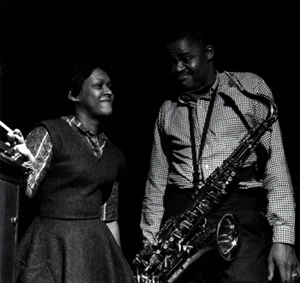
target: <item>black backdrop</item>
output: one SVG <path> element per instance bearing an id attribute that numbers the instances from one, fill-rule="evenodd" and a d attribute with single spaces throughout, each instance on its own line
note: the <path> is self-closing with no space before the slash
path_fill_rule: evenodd
<path id="1" fill-rule="evenodd" d="M 127 161 L 120 193 L 120 223 L 123 251 L 130 262 L 135 254 L 141 246 L 141 234 L 139 228 L 140 212 L 152 141 L 152 131 L 158 108 L 168 95 L 167 91 L 168 87 L 167 76 L 162 67 L 162 57 L 160 32 L 167 22 L 171 26 L 179 21 L 184 22 L 192 19 L 196 23 L 204 19 L 216 36 L 216 66 L 218 70 L 254 72 L 263 77 L 272 90 L 280 111 L 279 117 L 282 128 L 286 153 L 296 194 L 300 185 L 298 160 L 299 112 L 297 103 L 299 103 L 299 1 L 260 0 L 196 1 L 182 0 L 140 1 L 136 0 L 104 1 L 36 1 L 1 0 L 0 5 L 0 16 L 1 120 L 12 128 L 19 127 L 26 136 L 33 124 L 43 119 L 54 118 L 64 113 L 63 102 L 66 98 L 58 91 L 57 74 L 60 64 L 68 54 L 74 50 L 86 50 L 92 46 L 104 50 L 110 55 L 111 63 L 114 68 L 113 81 L 115 96 L 114 114 L 106 134 L 112 141 L 124 151 Z M 21 213 L 26 218 L 29 212 L 25 210 Z M 1 129 L 1 141 L 6 138 Z"/>

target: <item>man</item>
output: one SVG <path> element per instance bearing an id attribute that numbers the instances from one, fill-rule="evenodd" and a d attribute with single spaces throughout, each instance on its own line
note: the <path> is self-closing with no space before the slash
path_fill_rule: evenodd
<path id="1" fill-rule="evenodd" d="M 241 92 L 243 87 L 248 93 L 273 99 L 271 91 L 261 78 L 251 73 L 219 73 L 214 66 L 215 49 L 206 38 L 204 33 L 187 30 L 182 30 L 167 45 L 171 66 L 171 72 L 180 91 L 174 99 L 165 101 L 161 108 L 155 125 L 154 140 L 142 211 L 141 226 L 146 243 L 155 241 L 154 237 L 165 220 L 182 212 L 190 201 L 195 183 L 199 186 L 233 152 L 250 128 L 255 128 L 269 115 L 264 104 L 255 97 L 249 97 Z M 201 273 L 193 278 L 191 282 L 265 282 L 273 280 L 277 266 L 282 282 L 294 282 L 299 278 L 300 266 L 293 246 L 295 241 L 295 207 L 292 186 L 283 148 L 279 124 L 277 120 L 272 126 L 272 131 L 267 131 L 261 139 L 256 151 L 252 153 L 245 163 L 233 191 L 216 212 L 208 218 L 218 219 L 227 212 L 232 212 L 240 219 L 242 231 L 242 241 L 240 251 L 236 259 L 229 263 L 219 262 L 216 257 L 211 261 L 206 260 L 200 265 Z M 268 226 L 263 215 L 264 210 L 272 230 L 272 237 L 268 237 Z M 272 246 L 268 246 L 269 239 L 272 239 Z M 193 149 L 193 135 L 195 144 Z M 189 109 L 193 109 L 192 115 Z"/>

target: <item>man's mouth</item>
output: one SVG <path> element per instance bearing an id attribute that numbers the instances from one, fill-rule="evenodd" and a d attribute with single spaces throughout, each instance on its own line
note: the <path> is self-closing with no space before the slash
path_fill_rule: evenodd
<path id="1" fill-rule="evenodd" d="M 190 74 L 182 73 L 184 74 L 179 74 L 177 77 L 177 78 L 179 81 L 183 81 L 187 79 L 189 75 Z"/>

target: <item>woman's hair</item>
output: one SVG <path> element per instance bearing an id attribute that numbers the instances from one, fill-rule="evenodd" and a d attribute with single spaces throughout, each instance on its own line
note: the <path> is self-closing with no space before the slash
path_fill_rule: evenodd
<path id="1" fill-rule="evenodd" d="M 109 73 L 108 59 L 105 55 L 101 55 L 95 52 L 85 54 L 76 54 L 67 60 L 60 73 L 61 81 L 63 85 L 64 93 L 72 92 L 72 96 L 77 97 L 80 93 L 84 82 L 91 74 L 97 67 Z"/>

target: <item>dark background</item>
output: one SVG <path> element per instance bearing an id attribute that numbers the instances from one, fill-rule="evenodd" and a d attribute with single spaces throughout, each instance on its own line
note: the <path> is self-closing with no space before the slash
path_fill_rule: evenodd
<path id="1" fill-rule="evenodd" d="M 163 56 L 161 50 L 161 32 L 166 25 L 171 26 L 176 23 L 192 20 L 196 24 L 204 19 L 206 24 L 216 37 L 216 68 L 220 70 L 253 72 L 263 77 L 272 90 L 280 112 L 279 118 L 282 128 L 284 144 L 298 203 L 299 195 L 299 132 L 299 52 L 299 1 L 260 0 L 194 1 L 185 0 L 153 1 L 65 1 L 2 1 L 0 3 L 0 16 L 1 120 L 13 129 L 20 128 L 25 136 L 36 122 L 66 114 L 63 106 L 67 98 L 59 92 L 58 75 L 59 67 L 66 56 L 75 50 L 87 51 L 92 46 L 109 54 L 114 71 L 112 77 L 115 95 L 114 114 L 106 135 L 125 152 L 127 162 L 120 193 L 120 224 L 123 250 L 130 263 L 141 246 L 141 235 L 139 227 L 141 204 L 150 155 L 154 122 L 160 105 L 169 96 L 167 75 L 163 66 Z M 1 128 L 1 140 L 6 138 Z"/>

